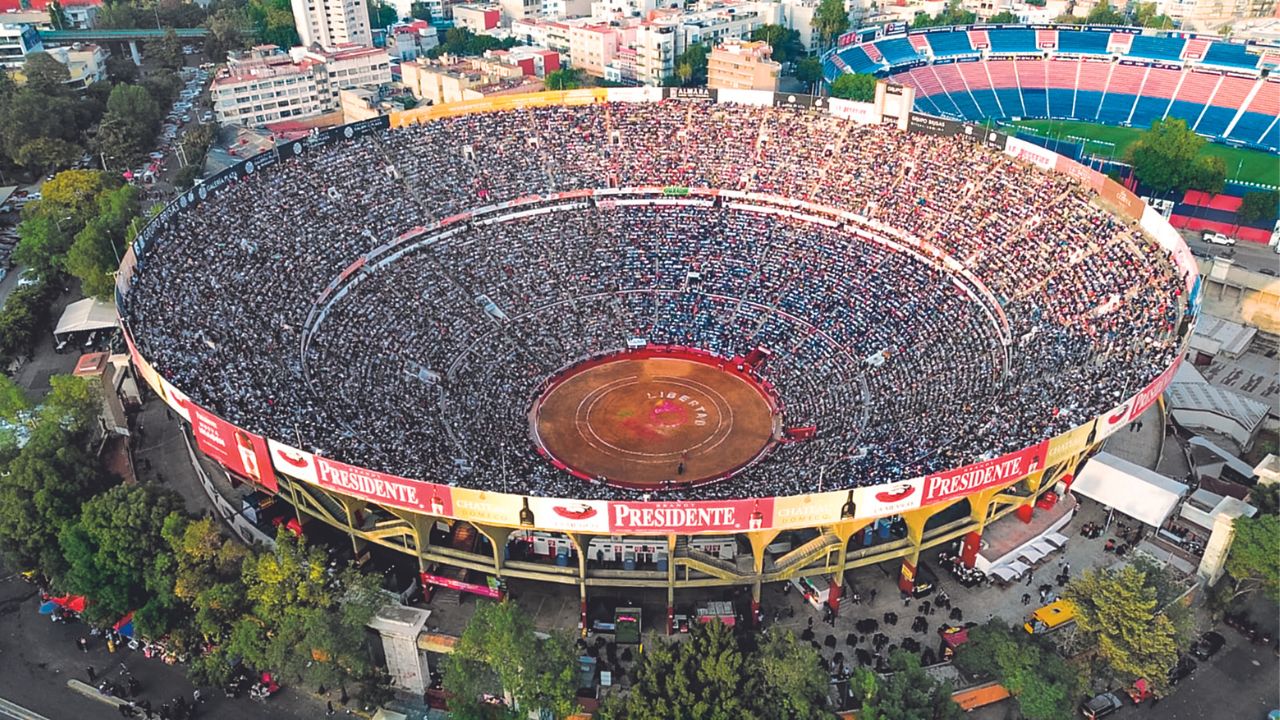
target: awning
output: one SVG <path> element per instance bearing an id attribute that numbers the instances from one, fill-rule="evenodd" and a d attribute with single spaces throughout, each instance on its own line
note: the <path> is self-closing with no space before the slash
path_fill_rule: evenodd
<path id="1" fill-rule="evenodd" d="M 91 298 L 86 298 L 67 306 L 57 323 L 54 334 L 61 335 L 77 332 L 85 332 L 118 327 L 118 321 L 114 304 Z"/>
<path id="2" fill-rule="evenodd" d="M 1071 491 L 1090 498 L 1153 527 L 1160 527 L 1188 489 L 1186 485 L 1108 453 L 1101 452 L 1089 461 L 1077 476 L 1071 487 Z"/>
<path id="3" fill-rule="evenodd" d="M 1059 548 L 1063 547 L 1068 541 L 1068 537 L 1058 532 L 1054 532 L 1044 536 L 1043 540 Z"/>
<path id="4" fill-rule="evenodd" d="M 990 570 L 989 574 L 1007 582 L 1013 580 L 1020 575 L 1007 566 L 999 566 Z"/>
<path id="5" fill-rule="evenodd" d="M 1018 557 L 1033 565 L 1041 560 L 1045 557 L 1045 553 L 1036 548 L 1033 544 L 1018 552 Z"/>
<path id="6" fill-rule="evenodd" d="M 1044 539 L 1044 537 L 1033 542 L 1031 546 L 1042 553 L 1043 556 L 1047 556 L 1060 548 Z"/>

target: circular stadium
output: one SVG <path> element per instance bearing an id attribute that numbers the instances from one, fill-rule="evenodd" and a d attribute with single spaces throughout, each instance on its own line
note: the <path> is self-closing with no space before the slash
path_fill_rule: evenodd
<path id="1" fill-rule="evenodd" d="M 492 573 L 588 586 L 585 537 L 654 535 L 678 565 L 677 536 L 745 535 L 756 553 L 782 530 L 818 533 L 796 556 L 748 568 L 685 557 L 684 581 L 753 585 L 794 575 L 818 560 L 835 573 L 875 555 L 846 558 L 852 533 L 890 517 L 906 517 L 915 552 L 972 530 L 960 519 L 932 535 L 920 532 L 931 513 L 962 503 L 983 520 L 1034 497 L 1076 469 L 1091 447 L 1153 405 L 1178 364 L 1193 308 L 1194 264 L 1179 237 L 1130 193 L 1100 175 L 999 135 L 868 104 L 767 93 L 612 89 L 536 95 L 431 108 L 327 130 L 252 158 L 174 201 L 141 233 L 122 264 L 117 301 L 139 374 L 191 425 L 196 444 L 230 471 L 330 523 L 365 532 L 356 515 L 384 520 L 365 538 L 446 565 L 459 559 L 432 553 L 426 536 L 437 521 L 476 526 L 493 545 Z M 547 575 L 499 556 L 510 532 L 567 533 L 577 548 L 579 572 Z M 667 572 L 637 582 L 676 586 Z"/>

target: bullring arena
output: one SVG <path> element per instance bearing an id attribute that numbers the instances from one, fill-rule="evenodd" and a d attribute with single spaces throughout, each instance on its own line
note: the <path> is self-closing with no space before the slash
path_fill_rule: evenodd
<path id="1" fill-rule="evenodd" d="M 1100 442 L 1154 404 L 1178 365 L 1193 319 L 1195 264 L 1176 232 L 1128 191 L 1093 171 L 1003 135 L 911 113 L 909 92 L 890 86 L 872 104 L 758 92 L 615 89 L 549 93 L 428 108 L 324 131 L 249 159 L 173 202 L 139 235 L 120 269 L 117 300 L 137 371 L 192 428 L 197 446 L 232 473 L 359 540 L 416 556 L 426 581 L 468 590 L 486 576 L 575 584 L 585 607 L 591 587 L 665 587 L 670 611 L 677 588 L 748 586 L 757 603 L 762 583 L 822 575 L 838 588 L 847 569 L 902 558 L 902 587 L 911 588 L 921 549 L 958 540 L 976 548 L 984 527 L 1070 479 Z M 563 547 L 560 563 L 507 552 L 511 544 Z M 708 538 L 749 553 L 708 553 Z"/>

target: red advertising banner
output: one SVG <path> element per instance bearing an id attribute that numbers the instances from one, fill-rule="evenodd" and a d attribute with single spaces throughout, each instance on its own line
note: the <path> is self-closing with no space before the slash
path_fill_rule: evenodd
<path id="1" fill-rule="evenodd" d="M 442 576 L 425 573 L 421 573 L 422 582 L 426 585 L 433 585 L 494 599 L 501 599 L 501 594 L 497 589 L 482 585 L 465 582 Z"/>
<path id="2" fill-rule="evenodd" d="M 773 519 L 773 498 L 691 502 L 637 502 L 615 501 L 609 503 L 609 527 L 612 532 L 695 532 L 744 531 L 771 528 Z"/>
<path id="3" fill-rule="evenodd" d="M 393 506 L 439 516 L 452 515 L 452 500 L 449 487 L 385 474 L 331 460 L 315 454 L 318 484 L 322 487 L 343 493 L 359 496 L 369 500 Z"/>
<path id="4" fill-rule="evenodd" d="M 1129 398 L 1122 403 L 1100 415 L 1096 420 L 1095 431 L 1095 439 L 1100 441 L 1105 439 L 1114 433 L 1128 422 L 1135 398 Z"/>
<path id="5" fill-rule="evenodd" d="M 1044 467 L 1044 459 L 1047 451 L 1048 441 L 1043 442 L 1016 452 L 961 468 L 927 476 L 924 482 L 923 506 L 955 498 L 980 490 L 1011 482 Z"/>
<path id="6" fill-rule="evenodd" d="M 1157 402 L 1159 398 L 1172 381 L 1183 358 L 1179 356 L 1172 365 L 1149 385 L 1134 397 L 1128 418 L 1130 422 L 1137 420 L 1147 409 Z"/>
<path id="7" fill-rule="evenodd" d="M 265 441 L 262 437 L 249 433 L 213 415 L 193 404 L 189 404 L 193 432 L 197 446 L 204 453 L 229 470 L 274 493 L 279 490 L 272 468 L 269 450 Z"/>
<path id="8" fill-rule="evenodd" d="M 898 514 L 920 507 L 923 500 L 924 479 L 917 478 L 888 484 L 860 487 L 854 491 L 857 517 L 881 517 Z"/>

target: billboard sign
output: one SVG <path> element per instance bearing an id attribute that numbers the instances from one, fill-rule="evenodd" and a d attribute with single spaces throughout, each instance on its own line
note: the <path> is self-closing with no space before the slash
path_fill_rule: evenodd
<path id="1" fill-rule="evenodd" d="M 450 487 L 386 474 L 335 461 L 318 455 L 314 455 L 318 485 L 323 488 L 346 494 L 355 495 L 374 502 L 436 516 L 452 516 Z"/>
<path id="2" fill-rule="evenodd" d="M 195 405 L 189 405 L 195 442 L 201 451 L 231 472 L 249 479 L 254 483 L 274 493 L 279 490 L 272 468 L 271 456 L 266 443 L 262 437 L 243 430 Z"/>
<path id="3" fill-rule="evenodd" d="M 856 504 L 856 516 L 863 518 L 875 518 L 899 514 L 921 507 L 924 497 L 925 478 L 916 478 L 898 482 L 857 488 L 853 493 L 853 499 Z"/>
<path id="4" fill-rule="evenodd" d="M 739 532 L 772 527 L 773 498 L 688 502 L 640 502 L 616 501 L 608 503 L 610 531 L 616 533 L 639 532 L 651 533 L 716 532 Z"/>
<path id="5" fill-rule="evenodd" d="M 977 491 L 1011 483 L 1039 469 L 1043 469 L 1048 443 L 1044 441 L 1033 446 L 995 458 L 957 469 L 929 475 L 924 478 L 924 492 L 922 504 L 928 505 L 961 497 Z"/>
<path id="6" fill-rule="evenodd" d="M 270 458 L 273 466 L 278 472 L 311 484 L 319 484 L 315 466 L 314 454 L 282 444 L 274 440 L 268 439 L 268 446 L 270 450 Z"/>

